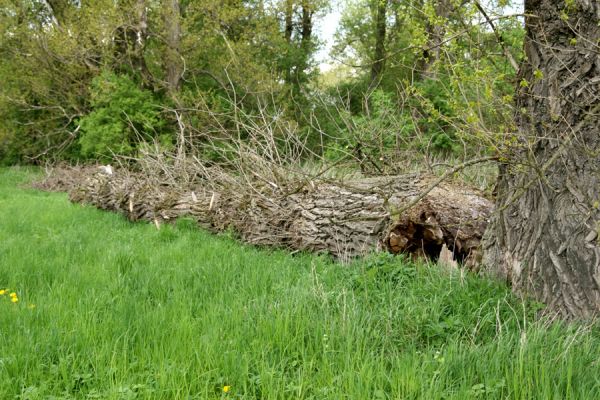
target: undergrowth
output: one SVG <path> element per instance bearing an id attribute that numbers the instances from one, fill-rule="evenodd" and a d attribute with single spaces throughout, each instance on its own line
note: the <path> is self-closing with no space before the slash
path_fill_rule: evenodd
<path id="1" fill-rule="evenodd" d="M 591 399 L 600 397 L 600 340 L 598 326 L 554 323 L 536 320 L 539 304 L 517 301 L 505 286 L 464 273 L 450 275 L 434 267 L 380 254 L 345 266 L 314 255 L 289 255 L 282 251 L 261 250 L 203 232 L 187 219 L 157 230 L 153 225 L 129 222 L 117 215 L 69 203 L 64 194 L 51 194 L 25 189 L 21 185 L 36 175 L 33 170 L 0 169 L 0 289 L 8 290 L 0 296 L 0 399 L 522 399 Z"/>

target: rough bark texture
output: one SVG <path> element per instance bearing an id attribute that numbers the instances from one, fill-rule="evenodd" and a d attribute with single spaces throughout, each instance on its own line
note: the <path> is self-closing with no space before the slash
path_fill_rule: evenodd
<path id="1" fill-rule="evenodd" d="M 70 192 L 71 200 L 122 213 L 132 220 L 150 220 L 157 224 L 183 216 L 194 218 L 201 226 L 212 231 L 234 230 L 246 242 L 261 245 L 273 245 L 290 249 L 329 253 L 340 259 L 348 259 L 379 249 L 386 249 L 394 253 L 405 252 L 437 260 L 444 244 L 453 253 L 456 259 L 474 266 L 478 247 L 492 209 L 492 203 L 475 191 L 445 183 L 433 190 L 412 208 L 401 216 L 395 214 L 418 196 L 432 182 L 432 178 L 413 175 L 364 179 L 343 184 L 320 181 L 308 182 L 300 186 L 255 185 L 245 192 L 224 189 L 214 190 L 196 185 L 184 188 L 172 185 L 157 185 L 156 179 L 120 170 L 111 174 L 87 172 Z"/>
<path id="2" fill-rule="evenodd" d="M 565 317 L 590 318 L 600 311 L 600 248 L 598 236 L 600 216 L 598 203 L 600 198 L 600 104 L 598 95 L 600 90 L 599 25 L 600 8 L 597 1 L 577 0 L 566 4 L 564 0 L 526 0 L 526 13 L 533 15 L 526 19 L 525 53 L 527 57 L 520 70 L 521 83 L 516 96 L 517 123 L 522 146 L 509 151 L 507 163 L 502 165 L 497 190 L 497 212 L 492 220 L 484 242 L 484 267 L 510 282 L 517 293 L 537 298 Z"/>

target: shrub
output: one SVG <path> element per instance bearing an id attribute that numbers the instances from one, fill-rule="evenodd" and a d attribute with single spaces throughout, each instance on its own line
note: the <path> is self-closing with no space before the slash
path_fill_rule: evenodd
<path id="1" fill-rule="evenodd" d="M 112 154 L 127 155 L 133 154 L 140 143 L 149 141 L 158 136 L 163 125 L 160 115 L 160 109 L 151 92 L 139 88 L 129 77 L 119 75 L 109 72 L 104 72 L 92 81 L 91 94 L 91 101 L 92 111 L 80 120 L 82 134 L 79 140 L 82 156 L 87 157 L 106 157 Z"/>

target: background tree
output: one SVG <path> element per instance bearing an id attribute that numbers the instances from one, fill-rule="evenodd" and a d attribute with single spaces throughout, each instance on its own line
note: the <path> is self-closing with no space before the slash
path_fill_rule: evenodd
<path id="1" fill-rule="evenodd" d="M 376 87 L 381 76 L 384 71 L 385 62 L 387 57 L 385 48 L 386 42 L 388 0 L 377 0 L 375 6 L 375 43 L 373 57 L 371 64 L 370 88 L 372 89 Z"/>
<path id="2" fill-rule="evenodd" d="M 93 78 L 98 74 L 109 53 L 104 44 L 112 42 L 112 30 L 104 23 L 108 19 L 114 20 L 116 26 L 123 25 L 113 2 L 98 1 L 91 5 L 78 5 L 73 2 L 60 2 L 60 13 L 57 1 L 52 9 L 47 2 L 3 1 L 0 7 L 0 24 L 2 28 L 0 44 L 3 54 L 0 64 L 0 76 L 3 82 L 0 92 L 0 112 L 3 122 L 0 128 L 0 159 L 4 162 L 32 162 L 50 157 L 71 158 L 76 156 L 77 120 L 88 112 L 89 87 Z"/>
<path id="3" fill-rule="evenodd" d="M 143 0 L 100 1 L 96 2 L 56 1 L 2 0 L 0 16 L 1 42 L 0 77 L 4 83 L 0 90 L 1 115 L 4 122 L 0 128 L 0 158 L 3 163 L 38 162 L 48 159 L 73 159 L 94 157 L 95 153 L 82 150 L 80 138 L 90 132 L 90 123 L 80 124 L 101 104 L 93 99 L 99 93 L 101 81 L 125 85 L 117 93 L 146 101 L 144 110 L 154 107 L 165 122 L 159 132 L 139 134 L 130 125 L 127 130 L 135 136 L 127 139 L 133 147 L 115 143 L 114 148 L 105 148 L 101 156 L 126 148 L 135 153 L 138 139 L 153 140 L 160 136 L 162 144 L 170 132 L 171 142 L 176 142 L 185 130 L 188 140 L 209 135 L 210 128 L 206 128 L 206 107 L 218 113 L 226 111 L 222 106 L 233 97 L 251 112 L 258 109 L 257 96 L 276 99 L 291 117 L 299 96 L 289 97 L 290 90 L 297 94 L 307 91 L 316 67 L 311 59 L 318 46 L 313 29 L 315 19 L 328 3 L 322 0 L 305 0 L 292 3 L 291 25 L 283 27 L 280 10 L 285 2 L 266 3 L 258 0 L 193 2 L 177 0 L 154 2 Z M 133 96 L 133 87 L 125 82 L 130 81 L 147 94 Z M 109 132 L 116 126 L 106 122 Z M 95 118 L 95 124 L 106 120 Z M 121 100 L 113 98 L 116 105 Z"/>
<path id="4" fill-rule="evenodd" d="M 7 83 L 0 88 L 3 123 L 0 145 L 2 162 L 40 162 L 46 159 L 73 159 L 95 157 L 81 148 L 81 137 L 91 130 L 82 130 L 81 122 L 97 109 L 98 81 L 116 73 L 115 81 L 132 90 L 126 79 L 150 95 L 133 96 L 156 108 L 165 122 L 156 133 L 134 134 L 128 140 L 135 155 L 139 138 L 158 139 L 168 148 L 185 138 L 188 147 L 203 148 L 220 125 L 236 128 L 228 104 L 242 105 L 249 115 L 266 111 L 286 117 L 314 153 L 336 159 L 361 142 L 361 153 L 390 166 L 416 150 L 436 154 L 480 153 L 482 148 L 470 138 L 482 127 L 508 125 L 503 117 L 509 101 L 498 100 L 509 93 L 511 74 L 503 70 L 506 63 L 497 54 L 497 41 L 474 18 L 475 6 L 454 4 L 447 18 L 438 17 L 434 2 L 355 0 L 347 4 L 338 35 L 337 56 L 354 69 L 334 88 L 317 87 L 318 72 L 314 56 L 319 44 L 314 25 L 329 5 L 327 0 L 283 0 L 271 2 L 244 0 L 190 2 L 180 0 L 99 2 L 1 0 L 6 6 L 0 17 L 3 34 L 0 79 Z M 428 48 L 433 24 L 445 26 L 436 37 L 451 37 L 436 47 L 445 57 L 428 67 L 439 79 L 423 79 L 414 68 Z M 520 29 L 509 25 L 499 27 L 503 34 Z M 512 51 L 518 45 L 518 35 L 506 46 Z M 127 148 L 115 143 L 114 149 Z"/>
<path id="5" fill-rule="evenodd" d="M 284 73 L 284 78 L 294 94 L 298 95 L 304 87 L 309 82 L 311 75 L 315 75 L 315 66 L 312 61 L 312 57 L 318 47 L 318 43 L 313 33 L 314 29 L 315 19 L 321 12 L 327 8 L 329 2 L 321 0 L 286 0 L 281 2 L 280 8 L 283 9 L 283 17 L 279 25 L 284 27 L 283 34 L 285 41 L 285 50 L 279 57 L 280 68 Z"/>
<path id="6" fill-rule="evenodd" d="M 436 1 L 427 1 L 419 5 L 423 12 L 425 20 L 424 23 L 426 40 L 426 44 L 421 56 L 418 60 L 417 67 L 417 71 L 421 79 L 436 79 L 436 73 L 435 68 L 437 62 L 440 60 L 443 49 L 444 39 L 448 18 L 455 7 L 450 0 L 438 0 Z"/>
<path id="7" fill-rule="evenodd" d="M 503 42 L 497 39 L 476 3 L 453 1 L 446 2 L 414 0 L 384 2 L 357 0 L 348 3 L 343 12 L 341 22 L 336 35 L 335 55 L 350 71 L 351 76 L 332 90 L 345 95 L 345 100 L 339 107 L 347 109 L 352 115 L 343 126 L 343 137 L 332 146 L 354 148 L 359 141 L 363 155 L 368 147 L 373 159 L 384 159 L 383 168 L 390 168 L 416 155 L 430 159 L 441 157 L 469 157 L 496 151 L 496 141 L 512 128 L 511 105 L 515 72 L 505 54 L 510 54 L 512 59 L 519 59 L 522 28 L 517 20 L 503 17 L 505 3 L 487 9 L 497 29 L 501 31 Z M 384 29 L 377 23 L 378 7 L 387 3 Z M 373 86 L 374 75 L 380 95 L 374 96 Z M 386 56 L 374 56 L 383 50 Z M 384 111 L 376 108 L 385 104 Z"/>
<path id="8" fill-rule="evenodd" d="M 181 33 L 181 6 L 179 0 L 163 1 L 163 18 L 165 29 L 165 43 L 166 47 L 165 68 L 165 72 L 168 91 L 172 94 L 178 91 L 180 86 L 182 72 L 182 63 L 180 51 Z"/>

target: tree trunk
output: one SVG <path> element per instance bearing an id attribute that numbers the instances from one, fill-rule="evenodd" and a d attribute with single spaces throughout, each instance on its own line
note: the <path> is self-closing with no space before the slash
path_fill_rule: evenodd
<path id="1" fill-rule="evenodd" d="M 167 88 L 171 95 L 177 92 L 179 89 L 182 70 L 181 66 L 180 49 L 181 26 L 180 21 L 181 13 L 179 0 L 169 0 L 164 2 L 164 20 L 166 35 L 166 42 L 167 48 L 165 60 L 165 64 Z"/>
<path id="2" fill-rule="evenodd" d="M 148 27 L 146 5 L 146 0 L 137 0 L 136 9 L 137 26 L 136 33 L 137 36 L 133 46 L 133 51 L 132 64 L 136 70 L 138 70 L 140 74 L 147 83 L 151 80 L 149 78 L 150 74 L 145 59 L 145 55 L 144 55 L 148 33 Z"/>
<path id="3" fill-rule="evenodd" d="M 370 87 L 371 90 L 377 86 L 384 71 L 386 54 L 385 46 L 386 36 L 388 0 L 377 0 L 375 27 L 375 47 L 371 66 Z"/>
<path id="4" fill-rule="evenodd" d="M 309 0 L 303 0 L 301 4 L 302 8 L 301 35 L 301 40 L 300 44 L 302 52 L 301 57 L 298 61 L 298 65 L 296 67 L 296 81 L 293 83 L 296 85 L 295 92 L 300 94 L 301 90 L 300 85 L 307 80 L 307 75 L 306 71 L 309 65 L 310 54 L 311 54 L 313 43 L 312 37 L 313 25 L 313 16 L 314 12 L 312 4 Z"/>
<path id="5" fill-rule="evenodd" d="M 309 0 L 302 0 L 302 22 L 301 39 L 302 47 L 307 50 L 311 43 L 312 38 L 313 22 L 313 15 L 314 11 L 311 9 L 313 8 Z"/>
<path id="6" fill-rule="evenodd" d="M 143 82 L 144 86 L 149 86 L 153 79 L 145 60 L 145 54 L 146 41 L 148 37 L 148 27 L 146 7 L 146 0 L 136 0 L 134 10 L 134 15 L 130 17 L 134 20 L 127 23 L 116 28 L 113 40 L 115 44 L 115 55 L 122 70 L 126 64 L 125 73 L 130 67 L 133 71 L 138 72 Z"/>
<path id="7" fill-rule="evenodd" d="M 50 16 L 50 18 L 55 26 L 61 26 L 65 23 L 64 19 L 65 19 L 66 10 L 69 5 L 67 2 L 58 0 L 47 0 L 41 3 L 47 6 Z"/>
<path id="8" fill-rule="evenodd" d="M 284 33 L 287 46 L 288 46 L 288 52 L 291 52 L 293 44 L 292 41 L 292 37 L 294 28 L 293 21 L 293 0 L 286 0 L 285 7 L 285 33 Z M 292 83 L 292 65 L 288 63 L 285 67 L 285 81 L 288 85 Z"/>
<path id="9" fill-rule="evenodd" d="M 600 311 L 600 244 L 598 239 L 600 226 L 600 126 L 599 111 L 600 59 L 598 55 L 600 6 L 597 1 L 579 0 L 568 2 L 561 0 L 525 0 L 526 19 L 525 60 L 519 73 L 521 81 L 516 96 L 516 118 L 521 146 L 509 150 L 497 184 L 497 211 L 492 220 L 484 241 L 484 268 L 508 281 L 517 293 L 535 298 L 547 304 L 550 310 L 568 318 L 591 318 Z"/>
<path id="10" fill-rule="evenodd" d="M 435 16 L 428 16 L 425 29 L 428 40 L 427 47 L 423 50 L 422 57 L 417 67 L 417 71 L 420 75 L 421 79 L 437 79 L 437 74 L 434 67 L 440 58 L 445 34 L 446 30 L 445 25 L 452 9 L 452 6 L 449 0 L 435 0 L 435 4 L 434 8 L 435 12 Z"/>
<path id="11" fill-rule="evenodd" d="M 217 232 L 232 229 L 245 241 L 249 243 L 328 253 L 345 260 L 379 249 L 386 249 L 394 253 L 403 252 L 436 260 L 444 246 L 452 252 L 457 260 L 474 267 L 477 259 L 479 244 L 492 209 L 492 203 L 474 191 L 449 184 L 442 184 L 431 191 L 411 209 L 400 216 L 399 212 L 430 186 L 433 178 L 425 176 L 409 175 L 365 179 L 344 183 L 313 181 L 299 185 L 289 184 L 285 186 L 258 182 L 216 186 L 181 187 L 173 184 L 160 183 L 156 176 L 151 177 L 120 170 L 109 175 L 102 173 L 91 174 L 87 169 L 80 178 L 66 179 L 64 175 L 57 175 L 62 182 L 80 181 L 70 192 L 71 201 L 91 204 L 99 208 L 124 213 L 130 220 L 150 220 L 158 224 L 184 215 L 193 218 L 204 228 Z"/>
<path id="12" fill-rule="evenodd" d="M 293 0 L 286 0 L 285 5 L 285 38 L 288 45 L 291 45 L 292 41 L 293 28 Z"/>

